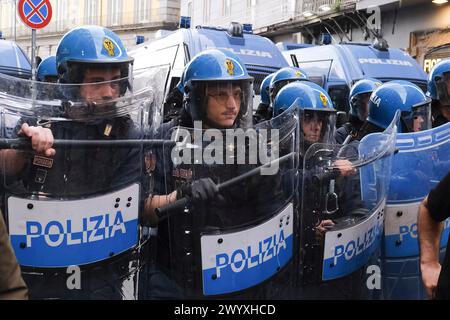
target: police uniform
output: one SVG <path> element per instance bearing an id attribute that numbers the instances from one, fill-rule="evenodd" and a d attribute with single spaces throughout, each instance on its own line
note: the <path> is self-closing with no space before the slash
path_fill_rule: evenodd
<path id="1" fill-rule="evenodd" d="M 215 159 L 222 157 L 223 163 L 208 164 L 202 160 L 197 159 L 191 164 L 180 163 L 175 166 L 170 161 L 170 151 L 164 154 L 162 163 L 158 160 L 156 171 L 161 170 L 155 173 L 156 180 L 162 180 L 162 176 L 166 176 L 166 184 L 161 188 L 155 187 L 157 194 L 158 188 L 161 194 L 168 194 L 177 189 L 177 197 L 193 194 L 185 210 L 181 209 L 160 223 L 158 232 L 159 242 L 159 265 L 180 288 L 184 297 L 205 297 L 201 254 L 203 248 L 200 242 L 202 236 L 218 233 L 234 232 L 238 229 L 254 228 L 273 216 L 285 202 L 292 200 L 284 198 L 279 175 L 271 176 L 256 175 L 219 190 L 218 195 L 215 190 L 211 192 L 213 187 L 240 176 L 259 166 L 258 164 L 237 164 L 237 155 L 248 155 L 248 144 L 240 145 L 227 140 L 223 134 L 224 145 L 219 145 L 223 153 L 214 155 Z M 224 127 L 234 129 L 244 129 L 252 126 L 251 109 L 253 93 L 253 78 L 249 76 L 244 65 L 237 56 L 227 50 L 211 49 L 203 52 L 194 57 L 184 71 L 184 89 L 185 107 L 179 117 L 165 126 L 164 137 L 172 128 L 181 127 L 195 129 L 193 125 L 194 121 L 204 121 L 208 127 L 217 128 Z M 266 298 L 271 296 L 271 289 L 275 287 L 261 281 L 244 291 L 237 283 L 227 292 L 226 297 Z M 207 115 L 207 95 L 217 103 L 212 105 L 233 108 L 237 114 L 233 124 L 218 123 Z M 231 97 L 237 101 L 234 85 L 239 85 L 241 90 L 239 100 L 241 104 L 239 109 L 234 105 L 225 106 Z M 192 152 L 190 156 L 195 155 L 194 149 L 204 151 L 206 146 L 203 141 L 193 149 L 187 145 L 181 152 Z M 210 88 L 217 89 L 217 95 L 208 94 Z M 219 290 L 215 295 L 224 296 L 223 291 Z M 195 139 L 192 143 L 188 138 L 189 144 L 199 144 Z M 211 286 L 215 286 L 214 277 Z M 258 141 L 249 141 L 250 144 Z M 234 274 L 230 277 L 239 276 Z"/>
<path id="2" fill-rule="evenodd" d="M 140 147 L 130 147 L 126 148 L 114 147 L 105 148 L 101 147 L 83 148 L 67 146 L 58 149 L 53 159 L 48 159 L 51 163 L 46 163 L 42 157 L 35 156 L 32 160 L 29 179 L 25 181 L 30 191 L 48 193 L 55 197 L 77 197 L 115 189 L 121 186 L 129 184 L 133 178 L 139 176 L 142 165 L 141 152 Z M 139 139 L 141 134 L 128 116 L 111 120 L 98 125 L 90 125 L 74 122 L 57 122 L 49 125 L 55 139 L 88 141 L 93 140 L 112 140 Z"/>
<path id="3" fill-rule="evenodd" d="M 269 120 L 273 117 L 272 116 L 273 111 L 269 104 L 260 103 L 253 117 L 254 121 L 254 123 L 258 123 Z"/>
<path id="4" fill-rule="evenodd" d="M 364 122 L 360 121 L 357 117 L 350 115 L 350 121 L 346 123 L 341 127 L 336 130 L 334 136 L 335 142 L 341 145 L 350 134 L 354 138 L 356 138 L 357 134 L 360 130 Z"/>
<path id="5" fill-rule="evenodd" d="M 378 87 L 381 86 L 381 82 L 376 79 L 372 78 L 365 78 L 356 82 L 352 87 L 349 94 L 349 99 L 348 97 L 350 108 L 349 117 L 349 121 L 341 127 L 337 129 L 334 135 L 334 139 L 338 144 L 342 144 L 348 136 L 348 135 L 352 135 L 353 139 L 357 138 L 363 124 L 364 124 L 365 118 L 364 119 L 365 114 L 361 112 L 361 108 L 366 108 L 366 106 L 360 104 L 364 101 L 361 101 L 361 96 L 364 95 L 367 97 Z"/>
<path id="6" fill-rule="evenodd" d="M 184 214 L 182 209 L 166 220 L 159 223 L 158 230 L 158 268 L 164 271 L 173 282 L 173 288 L 186 287 L 186 282 L 194 282 L 195 274 L 201 272 L 201 266 L 197 264 L 199 251 L 196 243 L 198 239 L 186 235 L 186 230 L 224 230 L 255 222 L 271 215 L 284 199 L 278 176 L 261 176 L 257 175 L 221 191 L 219 195 L 212 201 L 205 203 L 190 204 L 188 209 L 192 214 Z M 170 150 L 166 149 L 164 156 L 157 154 L 157 162 L 155 170 L 155 184 L 154 193 L 163 195 L 179 189 L 185 184 L 189 184 L 198 179 L 211 178 L 217 185 L 249 171 L 258 165 L 227 164 L 209 165 L 174 165 L 170 158 Z M 179 117 L 163 125 L 162 130 L 166 133 L 179 126 L 192 129 L 193 125 L 188 113 L 184 109 Z M 195 256 L 187 257 L 185 252 L 193 252 Z M 185 295 L 195 294 L 194 292 L 184 291 Z M 173 291 L 176 298 L 180 291 Z M 256 297 L 252 293 L 249 297 Z"/>
<path id="7" fill-rule="evenodd" d="M 57 148 L 55 157 L 47 158 L 36 155 L 29 159 L 28 169 L 22 174 L 23 180 L 23 189 L 15 189 L 11 186 L 13 194 L 23 192 L 27 194 L 38 193 L 48 195 L 54 199 L 79 199 L 86 195 L 105 194 L 137 182 L 141 184 L 142 188 L 143 200 L 148 193 L 149 184 L 143 178 L 136 182 L 136 177 L 145 177 L 141 171 L 143 164 L 141 146 L 135 147 L 113 147 L 109 148 L 95 147 L 84 148 L 67 146 Z M 135 254 L 128 252 L 101 263 L 81 267 L 82 290 L 68 290 L 66 284 L 67 274 L 65 269 L 52 269 L 46 270 L 23 267 L 25 280 L 30 288 L 30 297 L 34 299 L 39 298 L 88 299 L 122 299 L 121 277 L 126 273 L 128 261 L 120 261 L 121 256 Z M 141 134 L 129 117 L 127 116 L 104 121 L 96 125 L 74 122 L 55 122 L 48 125 L 52 131 L 55 139 L 80 140 L 110 140 L 139 139 Z"/>

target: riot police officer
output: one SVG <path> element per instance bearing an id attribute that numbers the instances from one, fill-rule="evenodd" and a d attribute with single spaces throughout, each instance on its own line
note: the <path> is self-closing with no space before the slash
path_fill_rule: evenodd
<path id="1" fill-rule="evenodd" d="M 60 86 L 60 95 L 68 101 L 62 111 L 63 115 L 76 120 L 68 123 L 61 122 L 51 123 L 47 127 L 51 129 L 53 136 L 59 139 L 117 139 L 136 138 L 140 135 L 129 115 L 118 115 L 114 101 L 125 94 L 130 85 L 128 77 L 131 73 L 133 59 L 129 57 L 119 37 L 108 29 L 96 26 L 87 26 L 73 29 L 62 38 L 57 49 L 56 62 L 58 73 L 58 82 L 65 85 Z M 126 183 L 126 172 L 136 170 L 132 167 L 140 164 L 134 160 L 129 163 L 119 161 L 116 163 L 108 152 L 98 150 L 99 162 L 111 161 L 117 168 L 126 163 L 123 170 L 116 171 L 106 167 L 104 171 L 98 167 L 94 169 L 92 159 L 86 161 L 91 163 L 78 162 L 78 170 L 92 170 L 101 178 L 89 183 L 89 189 L 94 191 L 102 189 L 105 183 Z M 67 178 L 67 172 L 58 174 L 54 170 L 48 177 L 53 182 L 39 185 L 39 190 L 60 190 L 57 181 L 63 177 Z M 73 172 L 70 188 L 72 192 L 86 192 L 86 186 L 77 173 Z M 132 160 L 134 155 L 130 150 L 121 150 L 126 153 Z M 57 156 L 66 156 L 62 151 Z M 117 176 L 118 171 L 123 177 Z"/>
<path id="2" fill-rule="evenodd" d="M 381 82 L 372 78 L 368 78 L 357 81 L 352 87 L 349 96 L 350 111 L 349 114 L 349 121 L 337 130 L 335 134 L 335 139 L 337 143 L 342 144 L 349 135 L 356 137 L 362 125 L 365 121 L 368 114 L 368 108 L 369 98 L 371 94 L 377 87 L 381 86 Z"/>
<path id="3" fill-rule="evenodd" d="M 400 120 L 398 124 L 398 133 L 411 133 L 431 129 L 431 101 L 418 86 L 408 81 L 400 80 L 395 80 L 385 83 L 379 87 L 371 94 L 369 104 L 369 114 L 359 133 L 357 140 L 360 141 L 365 137 L 371 133 L 378 132 L 382 132 L 387 129 L 393 120 L 397 110 L 401 110 Z M 427 172 L 426 168 L 430 165 L 419 158 L 416 161 L 415 168 L 424 168 L 413 172 L 406 170 L 400 169 L 392 173 L 394 176 L 390 179 L 395 180 L 406 179 L 411 181 L 411 183 L 428 183 L 428 178 L 421 172 Z M 390 191 L 391 195 L 402 191 L 395 189 L 400 184 L 393 184 Z"/>
<path id="4" fill-rule="evenodd" d="M 137 221 L 140 203 L 136 191 L 131 195 L 130 186 L 140 182 L 143 198 L 148 196 L 148 185 L 141 183 L 143 158 L 140 145 L 123 147 L 114 143 L 119 140 L 142 139 L 142 133 L 138 117 L 132 118 L 130 114 L 142 107 L 142 100 L 129 92 L 133 82 L 130 77 L 133 59 L 129 57 L 119 37 L 109 29 L 97 26 L 83 26 L 71 30 L 61 40 L 57 50 L 56 60 L 59 84 L 47 84 L 55 93 L 48 99 L 58 98 L 62 103 L 55 108 L 52 101 L 40 108 L 39 115 L 36 119 L 24 117 L 24 121 L 31 123 L 36 122 L 47 128 L 57 140 L 84 141 L 93 140 L 114 142 L 107 148 L 97 145 L 89 147 L 76 147 L 71 143 L 58 147 L 56 152 L 49 152 L 45 158 L 32 155 L 27 173 L 16 179 L 24 184 L 20 190 L 8 184 L 8 192 L 15 196 L 38 197 L 42 195 L 54 200 L 54 206 L 67 207 L 66 201 L 71 201 L 71 209 L 80 206 L 80 199 L 91 199 L 91 205 L 85 205 L 77 214 L 67 217 L 69 221 L 80 219 L 79 215 L 89 214 L 93 201 L 97 210 L 104 210 L 98 197 L 129 192 L 128 205 L 118 198 L 115 208 L 123 208 L 116 212 L 115 225 L 121 227 L 119 236 L 129 235 L 132 240 L 124 246 L 115 241 L 117 233 L 108 233 L 96 238 L 88 237 L 67 243 L 59 242 L 59 246 L 54 246 L 57 253 L 52 253 L 52 259 L 47 259 L 38 253 L 34 257 L 24 256 L 24 277 L 30 287 L 30 298 L 59 298 L 108 299 L 137 298 L 137 290 L 132 286 L 124 290 L 124 279 L 133 277 L 140 271 L 139 254 L 134 243 L 138 240 L 138 226 L 130 228 L 125 215 L 132 211 L 133 221 Z M 69 290 L 66 283 L 67 272 L 63 267 L 68 264 L 81 266 L 81 289 Z M 27 254 L 33 250 L 50 252 L 46 245 L 20 248 Z M 111 247 L 100 249 L 95 242 L 109 239 Z M 103 216 L 104 227 L 108 228 L 110 216 Z M 76 253 L 63 255 L 60 250 L 71 252 L 77 246 Z M 84 218 L 84 229 L 88 228 L 89 218 Z M 67 232 L 74 228 L 77 222 L 73 222 Z M 11 208 L 10 216 L 14 215 Z"/>
<path id="5" fill-rule="evenodd" d="M 432 105 L 433 121 L 433 127 L 437 127 L 449 121 L 450 121 L 450 59 L 447 58 L 435 65 L 431 71 L 429 75 L 428 84 L 428 90 L 427 94 L 433 101 Z"/>
<path id="6" fill-rule="evenodd" d="M 252 95 L 251 91 L 252 79 L 248 74 L 244 66 L 235 56 L 228 52 L 217 50 L 208 50 L 197 55 L 186 67 L 184 73 L 184 83 L 178 86 L 182 86 L 185 93 L 183 109 L 179 116 L 163 126 L 164 136 L 176 127 L 194 128 L 194 121 L 201 121 L 202 128 L 230 129 L 239 127 L 244 128 L 252 126 L 249 106 L 251 102 Z M 208 178 L 198 182 L 199 191 L 184 190 L 203 201 L 215 192 L 209 192 L 215 189 L 214 185 Z M 153 212 L 156 207 L 162 206 L 182 197 L 182 189 L 173 192 L 167 197 L 155 197 L 148 204 L 149 212 Z M 163 179 L 156 179 L 162 182 Z M 166 169 L 165 172 L 172 170 Z"/>
<path id="7" fill-rule="evenodd" d="M 274 73 L 267 75 L 263 80 L 260 87 L 260 93 L 261 101 L 255 113 L 254 118 L 255 123 L 261 122 L 262 121 L 269 120 L 272 116 L 272 109 L 270 105 L 269 89 L 270 83 L 274 75 Z"/>
<path id="8" fill-rule="evenodd" d="M 270 82 L 269 88 L 269 92 L 270 102 L 273 104 L 276 96 L 281 89 L 287 84 L 291 82 L 300 81 L 308 81 L 309 79 L 308 75 L 303 69 L 295 67 L 286 67 L 277 71 L 273 76 Z"/>
<path id="9" fill-rule="evenodd" d="M 250 138 L 241 144 L 225 139 L 216 143 L 224 151 L 216 153 L 218 161 L 209 162 L 204 159 L 193 158 L 193 164 L 177 161 L 169 163 L 167 154 L 165 163 L 157 163 L 157 175 L 165 174 L 167 188 L 160 186 L 160 196 L 156 196 L 148 203 L 150 211 L 183 198 L 189 198 L 187 204 L 180 208 L 176 208 L 166 221 L 160 221 L 158 228 L 159 248 L 159 266 L 181 290 L 184 297 L 205 297 L 211 295 L 222 295 L 247 289 L 247 297 L 260 298 L 268 294 L 265 288 L 259 286 L 264 280 L 256 281 L 252 290 L 241 281 L 223 280 L 220 274 L 206 276 L 203 267 L 205 260 L 202 256 L 205 243 L 198 247 L 200 239 L 209 233 L 229 233 L 240 227 L 251 226 L 272 216 L 274 207 L 284 200 L 278 177 L 254 175 L 219 190 L 218 185 L 240 176 L 257 167 L 257 164 L 235 162 L 241 154 L 247 155 L 254 140 Z M 178 135 L 190 133 L 190 136 L 201 135 L 211 141 L 209 135 L 225 138 L 226 134 L 231 132 L 236 133 L 252 127 L 252 88 L 253 80 L 237 56 L 226 50 L 211 49 L 203 52 L 194 57 L 184 71 L 184 108 L 180 117 L 167 124 L 164 129 L 168 135 L 178 141 Z M 209 150 L 204 141 L 189 141 L 181 146 L 182 152 L 195 155 L 196 149 Z M 268 277 L 255 271 L 253 278 Z M 231 286 L 226 291 L 218 284 L 222 280 L 224 286 Z M 232 277 L 240 277 L 237 271 Z M 157 177 L 155 181 L 163 181 Z"/>
<path id="10" fill-rule="evenodd" d="M 250 110 L 252 95 L 252 79 L 248 74 L 243 65 L 236 56 L 227 51 L 211 49 L 194 56 L 183 72 L 183 78 L 178 85 L 184 93 L 183 107 L 177 117 L 166 123 L 161 127 L 162 135 L 165 139 L 171 139 L 173 133 L 179 128 L 185 128 L 194 132 L 194 121 L 200 121 L 200 131 L 207 128 L 226 129 L 251 126 L 252 120 Z M 180 259 L 171 250 L 174 239 L 169 236 L 179 233 L 186 223 L 181 222 L 182 215 L 176 215 L 160 223 L 155 213 L 155 208 L 161 208 L 184 197 L 189 198 L 192 204 L 201 207 L 215 198 L 218 192 L 216 182 L 211 179 L 212 175 L 204 172 L 198 180 L 193 177 L 193 171 L 191 167 L 175 166 L 171 158 L 171 149 L 156 154 L 157 161 L 155 171 L 155 195 L 146 201 L 146 210 L 148 221 L 152 226 L 158 224 L 158 243 L 157 262 L 158 270 L 162 270 L 172 281 L 166 281 L 161 276 L 157 281 L 163 281 L 170 288 L 166 294 L 173 299 L 187 294 L 179 289 L 180 283 L 179 275 L 173 270 L 174 261 Z M 150 296 L 155 294 L 150 292 Z"/>
<path id="11" fill-rule="evenodd" d="M 44 99 L 48 99 L 57 93 L 52 91 L 53 88 L 45 84 L 50 83 L 56 83 L 58 80 L 58 73 L 56 67 L 56 56 L 50 56 L 41 61 L 37 69 L 37 74 L 36 78 L 39 83 L 36 84 L 37 98 L 41 99 L 42 96 Z"/>
<path id="12" fill-rule="evenodd" d="M 412 133 L 431 129 L 431 101 L 418 86 L 408 81 L 400 80 L 395 80 L 385 83 L 376 89 L 370 97 L 369 106 L 369 113 L 366 122 L 362 127 L 359 134 L 358 141 L 362 141 L 362 139 L 371 133 L 378 132 L 382 132 L 389 127 L 398 109 L 401 111 L 398 127 L 398 133 Z M 415 170 L 411 171 L 402 167 L 392 172 L 391 181 L 409 181 L 414 184 L 418 183 L 425 185 L 429 183 L 429 178 L 423 172 L 429 172 L 429 163 L 418 156 L 414 166 Z M 396 189 L 402 184 L 396 183 L 391 185 L 390 194 L 398 194 L 403 191 Z"/>
<path id="13" fill-rule="evenodd" d="M 365 123 L 361 128 L 358 140 L 370 133 L 376 132 L 380 132 L 387 128 L 392 121 L 397 110 L 401 111 L 400 123 L 398 129 L 401 133 L 423 131 L 431 128 L 431 117 L 430 100 L 422 91 L 419 87 L 410 82 L 402 80 L 395 80 L 384 84 L 376 89 L 370 96 L 368 116 Z"/>
<path id="14" fill-rule="evenodd" d="M 300 168 L 298 176 L 298 199 L 301 204 L 298 208 L 298 215 L 300 222 L 300 254 L 298 259 L 299 279 L 297 291 L 297 297 L 304 298 L 328 298 L 341 299 L 346 297 L 359 298 L 362 280 L 361 270 L 357 270 L 351 274 L 336 280 L 325 282 L 321 279 L 321 264 L 323 257 L 324 239 L 327 232 L 336 228 L 342 228 L 347 217 L 356 216 L 365 216 L 367 211 L 362 205 L 359 190 L 359 180 L 356 171 L 350 160 L 356 160 L 357 155 L 352 152 L 339 152 L 339 146 L 331 147 L 334 143 L 333 135 L 335 128 L 335 111 L 330 98 L 324 89 L 312 82 L 295 82 L 287 85 L 281 89 L 274 102 L 274 115 L 284 111 L 291 104 L 297 105 L 300 110 Z M 333 167 L 333 174 L 326 174 L 323 170 L 328 166 Z"/>
<path id="15" fill-rule="evenodd" d="M 296 103 L 301 111 L 300 127 L 301 131 L 300 138 L 300 155 L 304 157 L 310 146 L 315 143 L 335 143 L 334 139 L 336 111 L 333 107 L 332 102 L 325 90 L 319 86 L 312 82 L 306 81 L 289 84 L 282 88 L 275 99 L 274 104 L 274 117 L 280 114 L 289 108 L 292 104 Z"/>
<path id="16" fill-rule="evenodd" d="M 58 78 L 58 73 L 56 67 L 56 56 L 50 56 L 46 58 L 45 58 L 39 65 L 37 69 L 37 80 L 43 82 L 53 82 L 53 83 L 57 82 Z"/>

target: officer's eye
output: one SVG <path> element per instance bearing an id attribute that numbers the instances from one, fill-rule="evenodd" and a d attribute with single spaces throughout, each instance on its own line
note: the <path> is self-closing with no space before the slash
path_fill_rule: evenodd
<path id="1" fill-rule="evenodd" d="M 317 117 L 318 116 L 312 113 L 305 113 L 305 119 L 311 120 Z"/>
<path id="2" fill-rule="evenodd" d="M 228 96 L 228 94 L 224 92 L 221 92 L 216 95 L 220 98 L 227 98 Z"/>
<path id="3" fill-rule="evenodd" d="M 110 83 L 111 88 L 115 90 L 119 89 L 120 85 L 119 86 L 119 82 L 114 82 Z"/>
<path id="4" fill-rule="evenodd" d="M 242 97 L 242 91 L 238 90 L 239 91 L 235 91 L 233 94 L 234 99 L 241 99 Z"/>

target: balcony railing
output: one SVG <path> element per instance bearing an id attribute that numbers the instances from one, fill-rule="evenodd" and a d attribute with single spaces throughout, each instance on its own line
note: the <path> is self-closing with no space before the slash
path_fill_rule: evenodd
<path id="1" fill-rule="evenodd" d="M 308 12 L 314 15 L 326 14 L 329 11 L 338 11 L 345 8 L 350 7 L 355 5 L 360 0 L 303 0 L 302 9 L 302 13 L 304 14 Z"/>

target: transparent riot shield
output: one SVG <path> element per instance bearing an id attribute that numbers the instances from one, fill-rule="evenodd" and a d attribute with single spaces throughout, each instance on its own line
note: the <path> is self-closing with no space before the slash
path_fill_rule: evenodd
<path id="1" fill-rule="evenodd" d="M 146 152 L 164 143 L 153 135 L 160 118 L 163 93 L 161 85 L 167 77 L 168 69 L 152 69 L 129 77 L 110 81 L 76 85 L 41 83 L 22 80 L 0 75 L 1 143 L 2 211 L 6 218 L 13 248 L 19 262 L 32 299 L 137 299 L 140 288 L 139 277 L 149 259 L 149 242 L 141 224 L 145 219 L 144 202 L 152 193 L 153 185 L 152 172 L 146 161 Z M 39 145 L 34 134 L 32 140 L 26 137 L 26 125 L 44 130 L 44 136 L 50 132 L 54 139 L 53 147 L 56 153 L 51 156 L 36 149 Z"/>
<path id="2" fill-rule="evenodd" d="M 322 144 L 314 144 L 306 152 L 303 169 L 300 173 L 303 177 L 303 186 L 300 196 L 302 200 L 302 208 L 300 214 L 300 240 L 299 277 L 297 297 L 303 299 L 357 299 L 370 297 L 368 289 L 379 289 L 380 267 L 378 261 L 374 257 L 379 251 L 384 219 L 384 212 L 395 142 L 397 117 L 386 131 L 366 136 L 357 146 L 353 144 L 343 146 Z M 375 274 L 375 283 L 366 280 L 366 273 Z"/>
<path id="3" fill-rule="evenodd" d="M 386 207 L 385 233 L 383 251 L 383 295 L 385 299 L 426 299 L 426 293 L 422 282 L 420 270 L 417 216 L 420 204 L 427 195 L 450 170 L 450 123 L 430 130 L 412 133 L 397 134 L 396 147 L 399 151 L 394 158 L 393 167 Z M 450 230 L 450 218 L 444 222 L 444 228 L 441 239 L 441 259 L 443 259 Z"/>
<path id="4" fill-rule="evenodd" d="M 180 191 L 202 179 L 209 178 L 217 185 L 218 191 L 212 198 L 201 201 L 189 196 L 158 210 L 161 218 L 158 230 L 160 242 L 159 266 L 168 276 L 180 298 L 250 298 L 254 299 L 287 298 L 293 277 L 295 223 L 294 213 L 296 204 L 295 193 L 298 122 L 297 108 L 293 107 L 274 119 L 260 124 L 255 128 L 245 129 L 204 130 L 197 121 L 195 128 L 175 127 L 167 133 L 178 144 L 170 153 L 171 159 L 164 170 L 170 175 L 165 193 L 170 194 L 175 190 Z"/>

